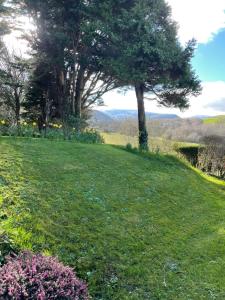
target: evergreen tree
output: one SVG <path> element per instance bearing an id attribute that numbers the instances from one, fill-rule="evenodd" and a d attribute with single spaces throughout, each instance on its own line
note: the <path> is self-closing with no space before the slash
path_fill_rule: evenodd
<path id="1" fill-rule="evenodd" d="M 178 40 L 176 23 L 172 21 L 170 7 L 162 0 L 139 0 L 128 10 L 124 10 L 120 18 L 121 22 L 117 22 L 118 18 L 112 21 L 108 31 L 111 41 L 111 50 L 105 64 L 110 74 L 114 76 L 125 85 L 134 87 L 136 93 L 138 108 L 139 132 L 139 141 L 140 149 L 144 150 L 148 150 L 148 134 L 146 129 L 144 99 L 146 93 L 149 94 L 148 98 L 156 100 L 160 105 L 168 107 L 176 107 L 182 109 L 187 108 L 189 104 L 189 97 L 199 95 L 201 89 L 199 81 L 191 67 L 191 59 L 193 55 L 195 45 L 194 41 L 190 41 L 186 47 L 182 47 Z"/>
<path id="2" fill-rule="evenodd" d="M 22 8 L 28 12 L 34 19 L 37 26 L 37 33 L 32 46 L 36 54 L 35 64 L 35 68 L 39 68 L 41 64 L 48 66 L 48 71 L 51 75 L 51 82 L 48 86 L 55 90 L 54 94 L 53 92 L 37 90 L 41 93 L 40 97 L 54 95 L 54 99 L 45 99 L 45 103 L 51 102 L 56 110 L 56 117 L 64 120 L 69 114 L 73 115 L 78 119 L 82 118 L 82 113 L 85 114 L 86 110 L 94 104 L 102 104 L 101 98 L 103 94 L 117 87 L 119 82 L 109 74 L 105 75 L 101 61 L 101 57 L 107 46 L 107 42 L 101 29 L 101 20 L 105 13 L 104 1 L 74 1 L 70 0 L 64 1 L 42 1 L 24 0 Z M 35 79 L 33 75 L 32 82 L 33 85 Z M 26 104 L 28 109 L 29 103 Z"/>

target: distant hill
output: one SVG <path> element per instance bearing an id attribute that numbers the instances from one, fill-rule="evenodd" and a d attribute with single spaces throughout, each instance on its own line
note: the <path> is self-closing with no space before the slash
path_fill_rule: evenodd
<path id="1" fill-rule="evenodd" d="M 104 113 L 106 115 L 113 119 L 121 119 L 132 118 L 136 118 L 138 113 L 137 114 L 137 110 L 119 110 L 116 109 L 112 110 L 105 110 Z M 179 116 L 175 114 L 163 114 L 148 112 L 146 112 L 146 117 L 150 119 L 175 119 L 179 118 Z"/>
<path id="2" fill-rule="evenodd" d="M 104 122 L 113 121 L 113 118 L 106 114 L 106 113 L 96 110 L 94 110 L 90 112 L 91 119 L 89 120 L 93 123 L 95 123 L 95 124 L 100 122 L 100 123 Z"/>
<path id="3" fill-rule="evenodd" d="M 203 119 L 212 118 L 210 116 L 206 115 L 196 115 L 190 118 L 200 119 L 205 120 Z"/>
<path id="4" fill-rule="evenodd" d="M 225 115 L 223 115 L 219 116 L 211 117 L 204 119 L 204 124 L 218 124 L 222 123 L 220 124 L 225 124 Z"/>

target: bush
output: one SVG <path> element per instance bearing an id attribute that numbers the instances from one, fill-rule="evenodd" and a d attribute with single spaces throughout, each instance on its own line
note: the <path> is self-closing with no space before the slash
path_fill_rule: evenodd
<path id="1" fill-rule="evenodd" d="M 17 126 L 8 124 L 0 124 L 0 135 L 5 136 L 27 137 L 32 138 L 45 138 L 53 140 L 64 140 L 66 139 L 75 141 L 81 143 L 99 144 L 104 143 L 103 137 L 95 130 L 91 129 L 83 131 L 77 131 L 76 128 L 70 128 L 62 125 L 54 124 L 49 124 L 49 126 L 40 131 L 35 123 L 30 124 L 23 122 L 18 129 Z"/>
<path id="2" fill-rule="evenodd" d="M 131 149 L 133 149 L 131 144 L 129 143 L 127 143 L 126 146 L 126 150 L 131 151 L 133 150 Z"/>
<path id="3" fill-rule="evenodd" d="M 92 130 L 87 130 L 83 132 L 79 132 L 81 133 L 74 131 L 74 132 L 71 136 L 71 140 L 75 140 L 77 142 L 81 143 L 98 144 L 103 144 L 104 142 L 104 140 L 102 136 L 95 130 L 91 129 Z"/>
<path id="4" fill-rule="evenodd" d="M 12 239 L 4 232 L 0 232 L 0 267 L 4 262 L 5 264 L 5 260 L 6 256 L 10 254 L 11 253 L 16 253 L 17 251 L 16 247 Z M 5 218 L 8 216 L 4 215 L 1 215 L 1 219 Z"/>
<path id="5" fill-rule="evenodd" d="M 42 256 L 41 254 L 35 255 L 30 252 L 24 252 L 14 258 L 12 257 L 8 258 L 7 262 L 0 270 L 0 299 L 13 299 L 17 300 L 22 299 L 35 299 L 42 300 L 46 299 L 75 300 L 88 300 L 87 285 L 78 279 L 72 269 L 63 265 L 55 258 Z"/>
<path id="6" fill-rule="evenodd" d="M 199 152 L 198 159 L 198 167 L 203 171 L 220 178 L 225 178 L 225 138 L 220 136 L 208 136 L 204 137 L 202 141 L 205 145 L 204 149 L 203 149 Z"/>
<path id="7" fill-rule="evenodd" d="M 194 166 L 197 166 L 198 162 L 198 158 L 199 152 L 202 148 L 201 146 L 183 146 L 179 147 L 176 147 L 175 150 L 179 153 L 186 159 Z"/>

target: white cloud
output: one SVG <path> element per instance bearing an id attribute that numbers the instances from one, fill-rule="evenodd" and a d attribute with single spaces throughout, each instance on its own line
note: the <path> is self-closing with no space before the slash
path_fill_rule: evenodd
<path id="1" fill-rule="evenodd" d="M 172 8 L 173 18 L 177 21 L 180 28 L 179 31 L 179 35 L 182 43 L 186 42 L 194 37 L 199 43 L 206 43 L 213 39 L 213 36 L 218 33 L 221 29 L 225 28 L 225 0 L 167 0 Z"/>
<path id="2" fill-rule="evenodd" d="M 223 81 L 218 81 L 214 82 L 203 82 L 202 85 L 203 89 L 202 93 L 199 97 L 191 99 L 190 101 L 191 105 L 190 109 L 185 113 L 184 112 L 184 116 L 197 115 L 212 115 L 225 114 L 225 105 L 222 105 L 223 102 L 225 102 L 225 82 Z M 220 105 L 217 104 L 219 103 Z"/>
<path id="3" fill-rule="evenodd" d="M 176 109 L 170 109 L 162 107 L 159 107 L 155 101 L 150 101 L 146 100 L 145 103 L 146 111 L 161 113 L 174 113 L 179 115 L 183 117 L 189 117 L 199 115 L 212 115 L 225 114 L 224 106 L 221 105 L 221 102 L 225 101 L 225 81 L 219 81 L 217 82 L 203 82 L 202 84 L 203 90 L 201 95 L 197 97 L 190 99 L 190 108 L 184 112 L 180 112 L 180 110 Z M 137 109 L 136 97 L 134 91 L 129 91 L 124 95 L 115 91 L 110 92 L 104 96 L 105 107 L 100 108 L 96 108 L 101 110 L 110 109 Z"/>

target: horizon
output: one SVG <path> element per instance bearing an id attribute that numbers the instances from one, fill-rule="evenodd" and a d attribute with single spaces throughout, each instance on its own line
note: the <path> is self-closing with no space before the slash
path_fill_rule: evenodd
<path id="1" fill-rule="evenodd" d="M 171 110 L 167 112 L 163 113 L 161 111 L 159 112 L 150 111 L 146 110 L 146 113 L 149 114 L 167 115 L 173 115 L 178 117 L 182 119 L 197 118 L 202 119 L 207 118 L 211 118 L 225 115 L 225 114 L 217 115 L 195 115 L 187 117 L 181 115 L 180 117 L 177 113 L 172 113 Z M 109 108 L 108 108 L 104 106 L 97 106 L 92 110 L 94 111 L 98 111 L 104 113 L 111 111 L 122 111 L 138 112 L 137 108 L 131 109 L 127 108 L 129 109 Z"/>

